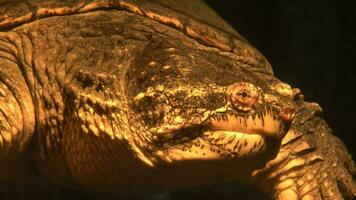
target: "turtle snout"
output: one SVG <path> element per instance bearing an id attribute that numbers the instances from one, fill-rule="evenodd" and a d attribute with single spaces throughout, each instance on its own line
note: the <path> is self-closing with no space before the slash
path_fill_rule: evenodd
<path id="1" fill-rule="evenodd" d="M 282 108 L 280 114 L 281 119 L 285 121 L 286 122 L 292 122 L 295 116 L 296 110 L 294 106 L 292 105 L 287 105 L 283 107 Z"/>

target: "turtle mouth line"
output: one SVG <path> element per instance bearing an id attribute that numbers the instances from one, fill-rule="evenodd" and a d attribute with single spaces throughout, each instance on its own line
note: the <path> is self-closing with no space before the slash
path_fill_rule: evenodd
<path id="1" fill-rule="evenodd" d="M 283 122 L 279 118 L 272 109 L 267 109 L 259 113 L 252 114 L 245 116 L 240 116 L 236 114 L 226 114 L 221 116 L 211 117 L 210 121 L 211 125 L 211 131 L 219 131 L 238 132 L 244 134 L 258 134 L 262 136 L 265 136 L 277 138 L 282 138 L 284 131 Z"/>
<path id="2" fill-rule="evenodd" d="M 219 134 L 223 132 L 227 133 L 230 135 L 251 135 L 281 139 L 285 133 L 284 128 L 284 124 L 275 112 L 271 109 L 266 109 L 261 112 L 242 116 L 234 113 L 213 116 L 209 117 L 206 121 L 200 124 L 195 124 L 179 128 L 179 129 L 172 130 L 163 134 L 167 137 L 161 137 L 157 142 L 164 144 L 182 144 L 193 140 L 199 137 L 205 137 L 207 133 L 209 135 L 216 133 Z"/>

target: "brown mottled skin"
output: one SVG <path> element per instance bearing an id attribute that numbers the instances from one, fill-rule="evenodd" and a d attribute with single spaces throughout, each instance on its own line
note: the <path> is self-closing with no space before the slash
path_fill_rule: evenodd
<path id="1" fill-rule="evenodd" d="M 256 187 L 274 199 L 350 199 L 356 196 L 355 166 L 341 141 L 335 137 L 320 116 L 321 110 L 317 104 L 304 102 L 302 94 L 276 78 L 267 60 L 243 38 L 210 9 L 199 1 L 142 1 L 138 0 L 114 1 L 0 1 L 0 196 L 4 199 L 58 199 L 57 189 L 78 190 L 92 194 L 113 198 L 140 197 L 179 188 L 232 181 L 236 181 Z"/>

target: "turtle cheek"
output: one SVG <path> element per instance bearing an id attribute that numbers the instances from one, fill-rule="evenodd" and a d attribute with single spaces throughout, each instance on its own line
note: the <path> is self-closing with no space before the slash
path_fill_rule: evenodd
<path id="1" fill-rule="evenodd" d="M 135 101 L 134 102 L 131 106 L 132 110 L 136 112 L 140 116 L 146 126 L 152 127 L 155 126 L 163 121 L 163 119 L 165 116 L 167 108 L 166 107 L 163 103 L 158 102 L 155 98 L 147 96 Z"/>
<path id="2" fill-rule="evenodd" d="M 202 97 L 202 104 L 203 102 L 202 108 L 209 109 L 213 110 L 218 108 L 226 104 L 227 100 L 227 97 L 225 92 L 221 91 L 216 91 L 213 89 L 209 89 L 212 90 L 208 92 L 203 96 Z"/>

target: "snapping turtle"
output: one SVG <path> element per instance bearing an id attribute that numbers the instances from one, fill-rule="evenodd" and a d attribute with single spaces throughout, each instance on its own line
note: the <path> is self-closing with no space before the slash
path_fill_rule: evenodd
<path id="1" fill-rule="evenodd" d="M 114 196 L 137 196 L 184 187 L 235 180 L 255 185 L 270 194 L 272 198 L 287 199 L 307 197 L 342 197 L 340 191 L 346 198 L 356 194 L 350 173 L 354 173 L 353 163 L 343 146 L 330 135 L 326 125 L 317 114 L 321 111 L 316 104 L 304 102 L 298 89 L 294 89 L 276 78 L 268 61 L 241 36 L 200 1 L 145 1 L 141 0 L 53 1 L 31 1 L 1 1 L 0 8 L 0 119 L 1 123 L 0 140 L 0 182 L 4 185 L 21 185 L 26 188 L 67 188 Z M 334 145 L 339 151 L 317 155 L 328 151 L 327 145 Z M 341 190 L 336 185 L 336 179 L 342 185 Z M 337 155 L 327 159 L 322 155 Z M 14 199 L 14 194 L 7 194 L 8 198 Z M 319 191 L 318 182 L 323 184 Z M 290 125 L 296 114 L 291 130 Z M 333 172 L 338 176 L 330 177 Z"/>

